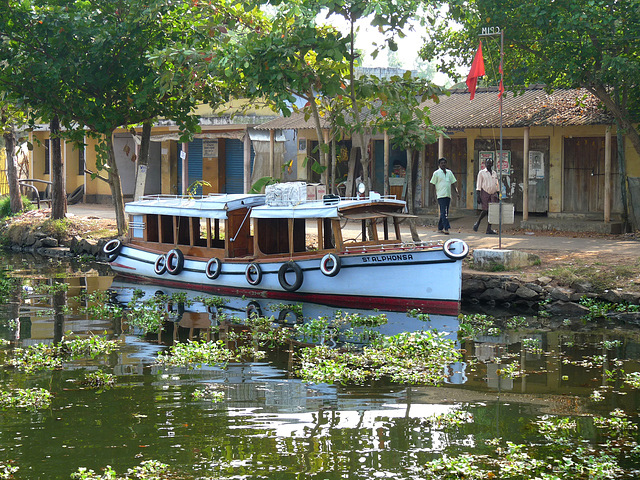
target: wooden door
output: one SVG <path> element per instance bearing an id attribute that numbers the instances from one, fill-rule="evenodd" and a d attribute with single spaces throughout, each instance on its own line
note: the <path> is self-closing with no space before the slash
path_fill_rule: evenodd
<path id="1" fill-rule="evenodd" d="M 605 137 L 574 137 L 564 139 L 563 211 L 585 213 L 604 212 L 604 177 Z M 612 212 L 621 212 L 622 208 L 619 171 L 617 157 L 617 141 L 614 136 L 611 143 L 611 178 Z"/>

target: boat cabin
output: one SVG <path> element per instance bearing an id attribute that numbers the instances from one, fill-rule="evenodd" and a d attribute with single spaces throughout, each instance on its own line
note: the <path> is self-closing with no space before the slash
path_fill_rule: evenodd
<path id="1" fill-rule="evenodd" d="M 403 213 L 405 203 L 391 198 L 353 199 L 332 199 L 300 203 L 296 205 L 265 205 L 265 195 L 242 195 L 220 194 L 198 198 L 161 195 L 145 196 L 141 200 L 127 204 L 125 210 L 130 216 L 129 244 L 151 251 L 165 253 L 178 247 L 185 256 L 228 259 L 300 257 L 325 251 L 344 252 L 383 248 L 401 243 L 399 220 L 407 216 Z M 343 226 L 353 220 L 361 222 L 361 231 L 355 235 L 353 229 L 349 229 L 348 239 L 343 237 Z M 316 235 L 319 243 L 312 245 L 307 238 L 308 233 Z"/>

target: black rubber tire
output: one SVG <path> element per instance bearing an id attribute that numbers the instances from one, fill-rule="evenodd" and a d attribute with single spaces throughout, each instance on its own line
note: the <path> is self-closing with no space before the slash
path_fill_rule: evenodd
<path id="1" fill-rule="evenodd" d="M 301 268 L 296 262 L 291 261 L 283 264 L 280 268 L 278 272 L 278 278 L 279 282 L 283 289 L 290 292 L 294 292 L 298 290 L 302 285 L 304 276 Z M 292 270 L 295 274 L 295 281 L 291 284 L 287 281 L 286 274 Z"/>
<path id="2" fill-rule="evenodd" d="M 67 203 L 71 205 L 75 204 L 82 200 L 83 199 L 84 191 L 84 185 L 80 185 L 80 186 L 76 188 L 73 192 L 68 195 Z"/>
<path id="3" fill-rule="evenodd" d="M 106 243 L 103 247 L 103 252 L 106 254 L 108 262 L 113 262 L 119 255 L 122 248 L 122 242 L 118 239 L 112 239 Z"/>
<path id="4" fill-rule="evenodd" d="M 180 273 L 184 266 L 184 255 L 180 249 L 172 249 L 167 253 L 166 260 L 166 268 L 168 273 L 172 275 L 176 275 Z"/>

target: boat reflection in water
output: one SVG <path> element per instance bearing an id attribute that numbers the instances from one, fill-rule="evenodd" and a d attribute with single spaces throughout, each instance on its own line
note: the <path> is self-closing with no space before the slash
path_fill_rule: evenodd
<path id="1" fill-rule="evenodd" d="M 158 335 L 158 342 L 166 344 L 195 339 L 224 340 L 228 332 L 244 329 L 243 322 L 253 316 L 270 318 L 272 325 L 287 328 L 308 324 L 317 319 L 327 319 L 327 336 L 299 338 L 299 344 L 323 344 L 332 348 L 359 347 L 366 345 L 368 332 L 388 336 L 409 332 L 432 330 L 442 333 L 460 347 L 458 339 L 459 319 L 453 315 L 407 312 L 347 309 L 307 302 L 285 303 L 273 299 L 226 296 L 217 298 L 221 301 L 215 306 L 207 305 L 207 301 L 217 297 L 199 291 L 177 288 L 162 287 L 133 282 L 116 276 L 111 287 L 113 301 L 126 306 L 134 297 L 134 292 L 142 293 L 141 302 L 158 295 L 164 295 L 170 299 L 167 305 L 169 323 Z M 442 365 L 448 376 L 447 383 L 456 384 L 466 383 L 465 363 L 459 362 L 451 365 Z M 386 321 L 374 327 L 362 327 L 352 328 L 344 319 L 356 314 L 361 318 L 386 317 Z"/>

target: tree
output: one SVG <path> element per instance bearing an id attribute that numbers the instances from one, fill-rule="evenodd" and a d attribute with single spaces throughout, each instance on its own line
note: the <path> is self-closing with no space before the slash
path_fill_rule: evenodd
<path id="1" fill-rule="evenodd" d="M 118 127 L 141 123 L 161 115 L 178 121 L 184 128 L 194 130 L 197 122 L 189 115 L 196 98 L 180 91 L 169 93 L 158 88 L 158 74 L 145 54 L 176 41 L 190 22 L 202 21 L 200 17 L 191 15 L 190 3 L 175 3 L 153 0 L 144 4 L 133 0 L 107 0 L 60 2 L 3 0 L 3 14 L 0 18 L 0 31 L 3 41 L 0 45 L 0 60 L 4 60 L 0 75 L 0 85 L 25 100 L 39 118 L 47 120 L 58 117 L 67 137 L 81 142 L 86 132 L 100 139 L 98 168 L 106 170 L 115 208 L 119 235 L 127 231 L 121 185 L 112 142 L 113 131 Z M 184 78 L 190 74 L 183 71 Z"/>
<path id="2" fill-rule="evenodd" d="M 408 214 L 414 214 L 415 210 L 414 182 L 413 173 L 416 153 L 423 150 L 425 146 L 436 142 L 443 130 L 433 126 L 429 118 L 429 109 L 424 102 L 428 99 L 438 102 L 438 96 L 445 94 L 440 88 L 421 79 L 413 77 L 408 70 L 402 77 L 395 76 L 387 80 L 380 80 L 374 77 L 361 78 L 361 86 L 371 84 L 379 101 L 380 114 L 372 117 L 370 126 L 373 131 L 379 130 L 386 131 L 389 135 L 393 146 L 406 151 L 407 161 L 407 168 L 406 173 Z M 411 218 L 410 225 L 413 241 L 420 241 L 415 223 Z"/>
<path id="3" fill-rule="evenodd" d="M 614 116 L 620 130 L 624 132 L 640 156 L 640 133 L 635 123 L 640 119 L 640 91 L 637 87 L 640 76 L 640 0 L 533 0 L 525 2 L 518 0 L 449 0 L 443 22 L 435 22 L 432 39 L 421 51 L 422 56 L 428 59 L 441 56 L 441 69 L 454 74 L 456 63 L 461 62 L 469 66 L 478 43 L 478 35 L 483 27 L 499 27 L 504 30 L 506 86 L 517 92 L 530 83 L 543 83 L 550 88 L 584 88 L 597 97 Z M 493 42 L 487 42 L 485 49 L 497 59 L 498 46 Z M 497 69 L 487 71 L 495 80 Z M 452 22 L 459 24 L 462 28 L 451 28 Z"/>
<path id="4" fill-rule="evenodd" d="M 23 126 L 26 121 L 26 116 L 23 111 L 5 98 L 0 101 L 0 126 L 5 143 L 6 155 L 7 179 L 9 188 L 10 206 L 11 212 L 15 214 L 19 212 L 23 209 L 23 205 L 19 185 L 18 170 L 16 150 L 18 143 L 18 127 Z"/>

